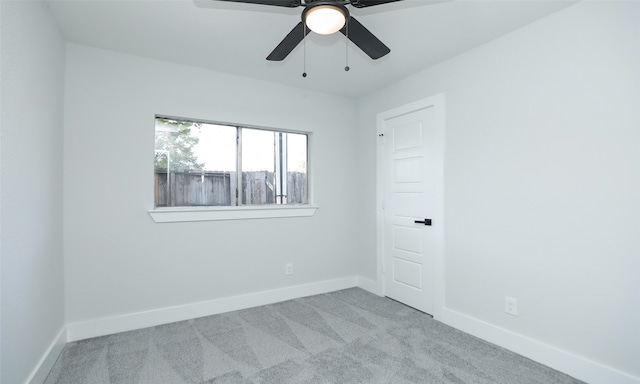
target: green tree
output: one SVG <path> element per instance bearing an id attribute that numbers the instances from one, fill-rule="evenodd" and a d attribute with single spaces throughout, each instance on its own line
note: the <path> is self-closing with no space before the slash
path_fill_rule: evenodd
<path id="1" fill-rule="evenodd" d="M 192 129 L 200 129 L 202 124 L 185 121 L 180 121 L 163 118 L 156 118 L 155 148 L 155 166 L 156 170 L 167 170 L 170 166 L 171 170 L 199 170 L 204 168 L 204 164 L 199 162 L 192 149 L 200 142 L 198 136 L 192 134 Z"/>

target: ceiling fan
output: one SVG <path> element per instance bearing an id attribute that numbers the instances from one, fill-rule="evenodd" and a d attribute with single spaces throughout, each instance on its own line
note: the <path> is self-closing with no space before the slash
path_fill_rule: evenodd
<path id="1" fill-rule="evenodd" d="M 343 34 L 370 57 L 375 60 L 384 56 L 390 52 L 389 48 L 359 22 L 350 15 L 346 6 L 350 5 L 356 8 L 362 8 L 399 1 L 401 0 L 217 0 L 222 1 L 257 4 L 293 8 L 303 6 L 302 19 L 268 56 L 266 60 L 275 61 L 284 60 L 311 30 L 320 34 L 331 34 L 339 31 Z"/>

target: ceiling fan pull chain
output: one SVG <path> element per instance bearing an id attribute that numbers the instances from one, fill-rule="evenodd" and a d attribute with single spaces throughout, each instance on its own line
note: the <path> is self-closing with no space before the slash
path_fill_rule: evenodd
<path id="1" fill-rule="evenodd" d="M 349 33 L 348 20 L 345 26 L 345 37 L 346 57 L 346 65 L 344 69 L 348 72 L 350 69 L 349 65 L 348 44 L 349 39 L 348 37 Z"/>
<path id="2" fill-rule="evenodd" d="M 306 78 L 307 77 L 306 68 L 306 42 L 307 28 L 306 23 L 304 23 L 303 38 L 303 75 L 302 73 L 303 78 Z"/>

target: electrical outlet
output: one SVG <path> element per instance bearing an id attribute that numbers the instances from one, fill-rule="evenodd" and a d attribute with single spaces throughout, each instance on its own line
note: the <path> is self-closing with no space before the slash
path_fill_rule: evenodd
<path id="1" fill-rule="evenodd" d="M 285 275 L 292 275 L 293 273 L 293 263 L 287 263 L 285 266 Z"/>
<path id="2" fill-rule="evenodd" d="M 518 315 L 517 300 L 517 299 L 510 297 L 505 297 L 505 311 L 506 313 L 511 315 L 516 316 Z"/>

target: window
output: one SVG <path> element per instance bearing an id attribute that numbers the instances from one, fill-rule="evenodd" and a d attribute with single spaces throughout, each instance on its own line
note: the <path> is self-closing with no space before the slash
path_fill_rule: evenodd
<path id="1" fill-rule="evenodd" d="M 305 205 L 309 204 L 307 168 L 307 135 L 303 134 L 245 127 L 156 117 L 155 127 L 154 207 L 228 207 L 282 205 Z"/>

